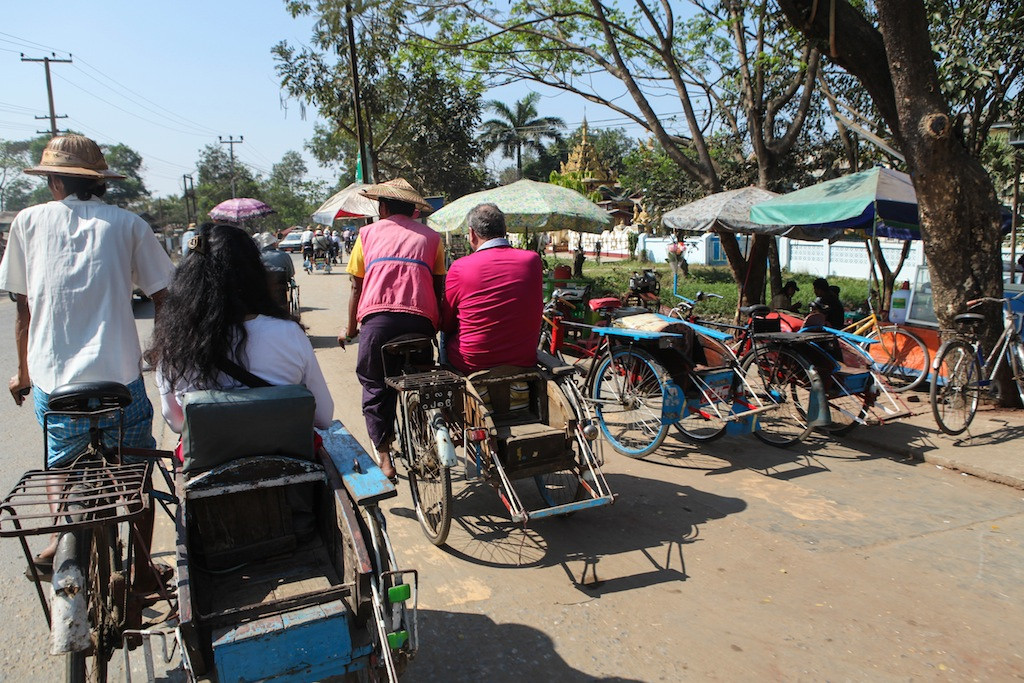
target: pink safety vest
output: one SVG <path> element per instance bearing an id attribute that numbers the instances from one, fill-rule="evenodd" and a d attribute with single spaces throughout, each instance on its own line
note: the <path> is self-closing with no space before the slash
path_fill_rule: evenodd
<path id="1" fill-rule="evenodd" d="M 439 321 L 437 300 L 433 285 L 433 272 L 440 242 L 438 233 L 410 217 L 396 215 L 360 229 L 359 234 L 362 246 L 364 263 L 364 280 L 356 317 L 361 321 L 367 316 L 379 312 L 397 312 L 417 314 L 429 319 L 436 329 Z"/>

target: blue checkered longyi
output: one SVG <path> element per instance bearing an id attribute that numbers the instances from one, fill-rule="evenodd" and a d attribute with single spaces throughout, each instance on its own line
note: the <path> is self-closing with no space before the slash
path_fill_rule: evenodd
<path id="1" fill-rule="evenodd" d="M 85 450 L 89 443 L 89 419 L 53 414 L 47 420 L 47 454 L 48 467 L 60 467 L 68 464 Z M 127 385 L 133 401 L 125 408 L 123 445 L 136 448 L 155 449 L 156 442 L 152 434 L 153 407 L 146 393 L 144 381 L 141 377 Z M 98 427 L 102 430 L 105 445 L 111 448 L 117 448 L 119 416 L 115 413 L 100 419 Z M 43 415 L 47 409 L 49 395 L 38 388 L 33 386 L 33 396 L 37 420 L 43 425 Z"/>

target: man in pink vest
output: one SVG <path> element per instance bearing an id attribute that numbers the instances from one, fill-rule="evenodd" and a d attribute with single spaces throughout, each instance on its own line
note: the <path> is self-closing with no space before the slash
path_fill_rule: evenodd
<path id="1" fill-rule="evenodd" d="M 467 217 L 470 243 L 475 252 L 453 262 L 447 278 L 442 306 L 441 330 L 447 335 L 445 346 L 448 362 L 464 374 L 503 365 L 535 367 L 543 309 L 542 266 L 540 256 L 534 251 L 513 248 L 507 240 L 504 214 L 495 204 L 481 204 L 472 209 Z"/>
<path id="2" fill-rule="evenodd" d="M 368 432 L 384 474 L 393 479 L 396 473 L 390 454 L 396 411 L 396 392 L 385 384 L 385 377 L 396 372 L 397 367 L 387 367 L 381 353 L 381 346 L 402 334 L 417 333 L 434 336 L 439 322 L 439 304 L 445 271 L 444 251 L 439 234 L 412 218 L 417 209 L 430 210 L 430 205 L 402 178 L 371 186 L 361 194 L 378 201 L 380 220 L 361 229 L 352 248 L 347 272 L 353 277 L 347 329 L 339 343 L 360 335 L 356 373 L 363 388 L 362 405 Z"/>

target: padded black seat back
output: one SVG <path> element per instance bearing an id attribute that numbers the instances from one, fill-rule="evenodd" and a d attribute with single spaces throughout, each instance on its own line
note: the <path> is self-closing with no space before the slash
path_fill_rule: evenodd
<path id="1" fill-rule="evenodd" d="M 313 460 L 313 430 L 315 399 L 306 387 L 299 385 L 287 385 L 248 389 L 195 391 L 186 393 L 183 400 L 184 424 L 182 439 L 184 461 L 183 470 L 187 475 L 200 472 L 237 458 L 264 455 L 281 455 L 308 460 Z"/>
<path id="2" fill-rule="evenodd" d="M 50 394 L 48 402 L 48 410 L 56 412 L 82 412 L 103 411 L 126 407 L 133 401 L 127 387 L 119 383 L 113 382 L 97 381 L 99 382 L 78 382 L 66 384 L 57 388 Z"/>

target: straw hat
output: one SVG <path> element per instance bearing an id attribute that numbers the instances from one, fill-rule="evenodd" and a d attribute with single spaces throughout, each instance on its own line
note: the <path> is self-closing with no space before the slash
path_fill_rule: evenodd
<path id="1" fill-rule="evenodd" d="M 100 180 L 123 180 L 125 176 L 110 171 L 103 155 L 97 143 L 87 137 L 72 134 L 52 138 L 45 148 L 39 165 L 23 171 L 28 174 L 37 175 L 55 174 L 68 176 L 92 178 Z"/>
<path id="2" fill-rule="evenodd" d="M 396 200 L 412 204 L 425 211 L 432 211 L 432 207 L 415 190 L 404 178 L 397 178 L 390 181 L 373 185 L 360 192 L 362 196 L 375 200 L 383 198 Z"/>

